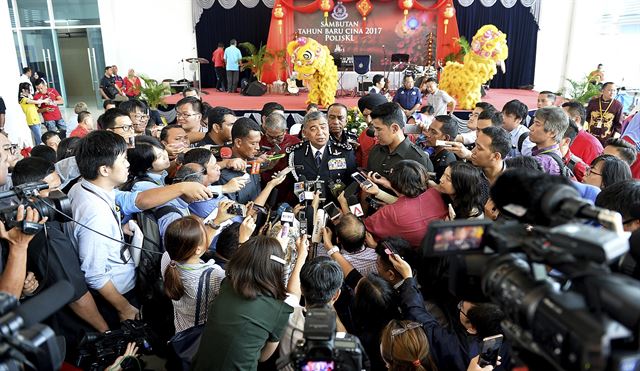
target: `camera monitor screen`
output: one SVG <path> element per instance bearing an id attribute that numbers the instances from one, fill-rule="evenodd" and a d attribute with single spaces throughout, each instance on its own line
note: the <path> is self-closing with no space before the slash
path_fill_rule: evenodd
<path id="1" fill-rule="evenodd" d="M 483 249 L 483 239 L 486 229 L 491 223 L 490 221 L 478 220 L 464 220 L 462 221 L 444 222 L 440 221 L 431 223 L 427 234 L 423 243 L 423 248 L 425 255 L 443 255 L 454 254 L 477 253 Z"/>
<path id="2" fill-rule="evenodd" d="M 334 362 L 332 361 L 329 362 L 325 361 L 309 361 L 305 364 L 303 364 L 301 370 L 306 371 L 332 371 L 335 369 L 334 366 Z"/>

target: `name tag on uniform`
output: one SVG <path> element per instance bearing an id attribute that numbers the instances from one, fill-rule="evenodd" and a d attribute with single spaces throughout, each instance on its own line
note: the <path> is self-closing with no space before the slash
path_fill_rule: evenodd
<path id="1" fill-rule="evenodd" d="M 416 95 L 416 93 L 417 92 L 413 91 L 412 90 L 411 95 Z"/>
<path id="2" fill-rule="evenodd" d="M 328 166 L 329 170 L 342 170 L 347 168 L 346 163 L 346 159 L 344 158 L 333 158 L 335 159 L 330 159 L 328 162 Z"/>

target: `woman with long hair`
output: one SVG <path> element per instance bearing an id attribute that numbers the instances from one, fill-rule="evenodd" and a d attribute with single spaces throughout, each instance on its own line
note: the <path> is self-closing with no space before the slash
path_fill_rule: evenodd
<path id="1" fill-rule="evenodd" d="M 222 284 L 219 295 L 210 307 L 207 322 L 201 337 L 199 349 L 193 361 L 193 370 L 256 370 L 259 361 L 266 361 L 275 351 L 293 308 L 285 302 L 286 290 L 284 281 L 285 275 L 285 264 L 283 248 L 278 239 L 264 236 L 256 236 L 251 238 L 240 247 L 226 266 L 227 277 Z"/>
<path id="2" fill-rule="evenodd" d="M 478 219 L 483 218 L 483 209 L 489 195 L 489 185 L 487 180 L 483 176 L 480 170 L 468 162 L 457 161 L 450 164 L 444 172 L 436 189 L 442 193 L 443 198 L 449 205 L 449 217 L 451 220 L 458 219 Z"/>
<path id="3" fill-rule="evenodd" d="M 164 180 L 167 174 L 167 170 L 170 165 L 168 154 L 161 142 L 157 139 L 150 136 L 142 135 L 136 137 L 135 147 L 127 149 L 127 158 L 130 164 L 129 173 L 129 180 L 122 187 L 123 190 L 137 191 L 142 191 L 157 187 L 164 186 L 165 182 Z"/>
<path id="4" fill-rule="evenodd" d="M 174 321 L 176 332 L 183 331 L 191 327 L 205 322 L 207 317 L 207 309 L 218 293 L 226 272 L 212 260 L 205 263 L 201 260 L 201 256 L 208 250 L 209 243 L 204 226 L 196 216 L 187 216 L 176 220 L 167 227 L 164 236 L 164 246 L 166 250 L 161 261 L 161 269 L 164 280 L 164 289 L 167 296 L 172 300 L 174 309 Z M 200 278 L 204 273 L 209 280 L 204 287 L 209 287 L 209 291 L 200 293 L 200 299 L 198 295 Z M 200 301 L 200 306 L 195 305 Z M 199 313 L 198 318 L 195 313 Z"/>

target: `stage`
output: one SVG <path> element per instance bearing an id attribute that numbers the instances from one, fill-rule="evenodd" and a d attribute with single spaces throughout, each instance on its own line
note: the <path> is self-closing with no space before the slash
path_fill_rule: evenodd
<path id="1" fill-rule="evenodd" d="M 245 96 L 238 94 L 231 94 L 217 91 L 216 89 L 204 89 L 208 94 L 202 94 L 202 100 L 208 103 L 212 106 L 223 106 L 232 109 L 239 116 L 243 116 L 247 113 L 255 113 L 259 112 L 265 103 L 274 101 L 282 104 L 287 112 L 292 113 L 304 114 L 306 106 L 305 100 L 308 98 L 305 92 L 298 95 L 266 94 L 262 96 Z M 505 103 L 513 99 L 518 99 L 528 106 L 530 110 L 535 110 L 538 92 L 531 90 L 509 89 L 490 89 L 482 100 L 490 103 L 500 110 Z M 357 107 L 358 97 L 339 97 L 335 101 L 344 104 L 350 108 Z M 175 94 L 165 98 L 165 102 L 172 105 L 182 98 L 181 94 Z M 463 119 L 466 119 L 469 111 L 461 110 L 456 110 L 456 115 Z"/>

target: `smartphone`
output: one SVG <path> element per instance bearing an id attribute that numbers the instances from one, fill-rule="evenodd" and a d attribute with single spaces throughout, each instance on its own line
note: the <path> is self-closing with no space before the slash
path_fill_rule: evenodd
<path id="1" fill-rule="evenodd" d="M 484 367 L 490 365 L 494 367 L 497 365 L 498 358 L 503 339 L 503 335 L 499 334 L 501 335 L 497 335 L 485 338 L 483 340 L 479 357 L 478 364 L 480 367 Z"/>
<path id="2" fill-rule="evenodd" d="M 304 235 L 307 234 L 307 223 L 306 212 L 305 210 L 301 210 L 298 215 L 298 219 L 300 224 L 300 235 Z"/>
<path id="3" fill-rule="evenodd" d="M 451 142 L 439 140 L 436 140 L 436 146 L 452 147 Z"/>
<path id="4" fill-rule="evenodd" d="M 292 171 L 293 171 L 293 167 L 287 167 L 274 174 L 274 176 L 272 177 L 277 178 L 281 176 L 286 175 Z"/>
<path id="5" fill-rule="evenodd" d="M 355 181 L 362 185 L 367 189 L 373 186 L 373 185 L 363 174 L 359 172 L 356 172 L 351 175 L 351 176 Z"/>
<path id="6" fill-rule="evenodd" d="M 252 209 L 259 213 L 264 214 L 266 215 L 268 212 L 265 207 L 258 205 L 253 204 Z"/>
<path id="7" fill-rule="evenodd" d="M 406 134 L 418 134 L 422 133 L 422 128 L 418 125 L 405 125 L 403 132 Z"/>
<path id="8" fill-rule="evenodd" d="M 328 202 L 323 208 L 327 214 L 330 220 L 333 220 L 339 217 L 341 214 L 340 210 L 337 207 L 334 202 Z"/>

